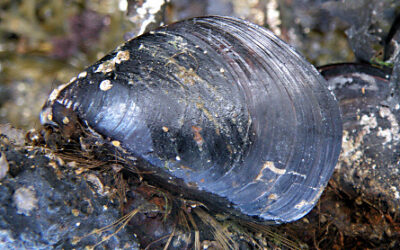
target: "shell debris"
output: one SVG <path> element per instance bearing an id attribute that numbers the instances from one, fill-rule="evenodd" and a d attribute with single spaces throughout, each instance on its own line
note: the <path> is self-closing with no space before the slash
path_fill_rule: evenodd
<path id="1" fill-rule="evenodd" d="M 100 84 L 100 86 L 99 86 L 102 91 L 107 91 L 111 89 L 113 85 L 112 85 L 111 81 L 107 79 L 108 80 L 103 80 Z"/>

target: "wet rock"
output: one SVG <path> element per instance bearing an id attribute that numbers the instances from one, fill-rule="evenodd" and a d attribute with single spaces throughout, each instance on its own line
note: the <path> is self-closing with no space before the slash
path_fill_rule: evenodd
<path id="1" fill-rule="evenodd" d="M 4 138 L 2 139 L 7 139 L 10 143 L 16 146 L 23 146 L 25 143 L 25 133 L 23 130 L 15 128 L 8 123 L 4 124 L 0 124 L 0 135 Z"/>
<path id="2" fill-rule="evenodd" d="M 72 171 L 70 167 L 62 166 L 62 161 L 56 161 L 45 155 L 43 149 L 27 147 L 17 150 L 11 144 L 7 144 L 4 140 L 0 140 L 0 149 L 7 158 L 10 169 L 6 177 L 0 181 L 0 249 L 20 249 L 24 248 L 45 249 L 53 248 L 60 249 L 82 248 L 96 245 L 102 241 L 103 234 L 93 234 L 87 237 L 82 237 L 97 229 L 109 225 L 121 217 L 118 201 L 97 193 L 97 189 L 82 175 L 78 175 Z M 126 230 L 122 230 L 100 246 L 112 249 L 119 248 L 127 248 L 132 249 L 139 248 L 134 235 Z"/>
<path id="3" fill-rule="evenodd" d="M 333 15 L 338 17 L 349 24 L 346 34 L 349 42 L 355 55 L 358 60 L 370 62 L 378 53 L 382 49 L 382 45 L 386 36 L 395 17 L 396 8 L 399 8 L 400 2 L 395 0 L 384 1 L 376 0 L 357 0 L 355 1 L 347 1 L 343 2 L 339 1 L 327 1 L 324 5 L 324 9 Z"/>

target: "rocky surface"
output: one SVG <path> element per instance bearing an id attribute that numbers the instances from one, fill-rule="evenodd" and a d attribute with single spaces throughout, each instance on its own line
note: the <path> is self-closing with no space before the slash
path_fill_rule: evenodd
<path id="1" fill-rule="evenodd" d="M 95 229 L 110 225 L 121 217 L 118 201 L 111 199 L 103 193 L 87 178 L 87 174 L 78 174 L 43 148 L 30 146 L 17 146 L 11 143 L 8 138 L 3 135 L 0 141 L 0 149 L 1 153 L 0 168 L 4 170 L 4 164 L 9 165 L 5 175 L 0 181 L 0 249 L 62 249 L 81 248 L 94 246 L 102 241 L 104 234 L 93 234 L 87 237 L 83 237 L 89 234 Z M 124 229 L 101 245 L 102 247 L 114 249 L 133 249 L 138 247 L 135 236 Z M 99 173 L 92 177 L 100 181 L 102 177 Z"/>

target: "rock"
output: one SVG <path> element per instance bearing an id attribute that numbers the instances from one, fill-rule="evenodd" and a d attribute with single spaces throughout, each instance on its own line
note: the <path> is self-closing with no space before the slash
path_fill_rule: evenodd
<path id="1" fill-rule="evenodd" d="M 96 188 L 91 182 L 87 180 L 84 174 L 78 175 L 62 164 L 62 161 L 55 162 L 42 148 L 27 147 L 18 150 L 12 145 L 0 140 L 0 148 L 2 152 L 2 159 L 6 157 L 9 164 L 9 172 L 0 182 L 0 249 L 20 249 L 24 248 L 45 249 L 53 248 L 60 249 L 82 248 L 96 245 L 102 241 L 104 235 L 93 234 L 77 242 L 76 240 L 88 234 L 94 230 L 111 224 L 121 217 L 118 201 L 98 193 Z M 135 236 L 124 229 L 102 244 L 103 247 L 111 249 L 122 248 L 134 249 L 138 247 Z"/>

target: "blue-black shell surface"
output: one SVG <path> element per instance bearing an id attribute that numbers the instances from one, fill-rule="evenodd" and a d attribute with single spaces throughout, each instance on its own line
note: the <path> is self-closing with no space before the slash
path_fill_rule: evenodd
<path id="1" fill-rule="evenodd" d="M 77 78 L 53 91 L 43 109 L 41 116 L 42 122 L 61 126 L 69 121 L 67 114 L 73 113 L 87 126 L 146 163 L 146 168 L 157 172 L 153 175 L 173 191 L 178 191 L 187 197 L 194 197 L 210 207 L 229 212 L 235 215 L 262 221 L 287 222 L 299 219 L 313 208 L 333 172 L 341 147 L 342 126 L 339 108 L 325 81 L 313 67 L 289 46 L 264 28 L 237 18 L 213 16 L 190 19 L 172 24 L 130 40 L 81 73 Z"/>

